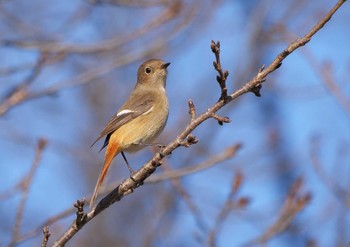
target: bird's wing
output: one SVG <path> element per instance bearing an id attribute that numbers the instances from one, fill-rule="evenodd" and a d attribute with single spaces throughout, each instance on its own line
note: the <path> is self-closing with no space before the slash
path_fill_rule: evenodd
<path id="1" fill-rule="evenodd" d="M 131 95 L 130 98 L 118 111 L 110 120 L 102 131 L 97 139 L 93 142 L 92 146 L 99 140 L 104 136 L 107 135 L 105 142 L 101 150 L 108 145 L 109 137 L 112 133 L 123 125 L 143 114 L 151 109 L 154 103 L 154 96 L 151 94 L 147 94 L 143 97 L 137 97 L 137 95 Z M 137 101 L 131 99 L 135 98 L 140 99 Z"/>

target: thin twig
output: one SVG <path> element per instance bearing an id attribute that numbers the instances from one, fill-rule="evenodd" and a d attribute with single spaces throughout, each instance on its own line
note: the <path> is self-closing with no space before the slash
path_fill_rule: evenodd
<path id="1" fill-rule="evenodd" d="M 216 60 L 216 61 L 213 62 L 213 65 L 215 69 L 218 73 L 219 74 L 216 78 L 217 82 L 218 82 L 221 89 L 221 95 L 219 99 L 219 101 L 223 100 L 226 101 L 227 99 L 227 92 L 226 81 L 229 74 L 230 73 L 226 70 L 227 71 L 223 71 L 220 58 L 220 41 L 217 41 L 216 43 L 213 41 L 211 41 L 211 49 L 215 56 Z"/>

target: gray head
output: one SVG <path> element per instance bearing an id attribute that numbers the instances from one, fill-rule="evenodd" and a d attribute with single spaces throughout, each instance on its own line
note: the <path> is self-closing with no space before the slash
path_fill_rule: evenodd
<path id="1" fill-rule="evenodd" d="M 170 64 L 158 59 L 151 59 L 145 62 L 139 67 L 137 75 L 137 85 L 152 86 L 156 87 L 161 86 L 165 88 L 167 75 L 167 68 Z"/>

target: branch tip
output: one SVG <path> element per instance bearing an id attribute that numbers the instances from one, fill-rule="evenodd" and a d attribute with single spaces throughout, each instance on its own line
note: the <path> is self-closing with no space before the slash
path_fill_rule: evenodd
<path id="1" fill-rule="evenodd" d="M 229 123 L 232 121 L 228 118 L 230 117 L 225 117 L 219 116 L 216 114 L 212 114 L 212 118 L 216 119 L 221 127 L 223 124 L 224 123 Z"/>
<path id="2" fill-rule="evenodd" d="M 42 241 L 41 247 L 46 247 L 50 236 L 52 235 L 50 234 L 48 226 L 45 226 L 43 229 L 43 233 L 44 237 Z"/>
<path id="3" fill-rule="evenodd" d="M 211 49 L 213 53 L 218 54 L 220 53 L 220 41 L 218 41 L 215 43 L 216 42 L 212 40 L 211 43 Z"/>
<path id="4" fill-rule="evenodd" d="M 85 222 L 86 218 L 86 214 L 84 212 L 85 198 L 84 198 L 80 200 L 75 201 L 77 202 L 72 205 L 77 209 L 76 216 L 76 226 L 79 228 L 83 226 Z"/>
<path id="5" fill-rule="evenodd" d="M 223 71 L 221 64 L 220 57 L 220 43 L 218 40 L 216 44 L 213 40 L 211 43 L 211 49 L 215 56 L 215 61 L 213 61 L 213 64 L 214 68 L 218 73 L 218 75 L 216 77 L 217 82 L 218 82 L 221 89 L 221 95 L 219 99 L 219 101 L 222 100 L 226 100 L 227 96 L 226 80 L 229 74 L 228 70 Z"/>
<path id="6" fill-rule="evenodd" d="M 195 106 L 192 100 L 190 100 L 192 99 L 188 100 L 189 112 L 191 118 L 191 122 L 192 120 L 193 122 L 196 117 L 196 111 Z"/>

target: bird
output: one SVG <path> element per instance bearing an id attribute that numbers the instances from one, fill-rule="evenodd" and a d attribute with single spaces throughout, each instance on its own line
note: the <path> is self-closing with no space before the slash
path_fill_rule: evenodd
<path id="1" fill-rule="evenodd" d="M 158 59 L 150 59 L 139 66 L 137 74 L 137 82 L 129 97 L 116 113 L 109 121 L 91 146 L 92 146 L 102 138 L 105 137 L 104 143 L 100 150 L 106 148 L 104 162 L 95 187 L 94 192 L 90 200 L 90 208 L 92 207 L 113 160 L 119 153 L 121 153 L 131 173 L 133 172 L 125 156 L 124 152 L 136 152 L 151 144 L 159 135 L 163 130 L 167 122 L 169 110 L 168 101 L 166 90 L 167 69 L 170 64 Z"/>

